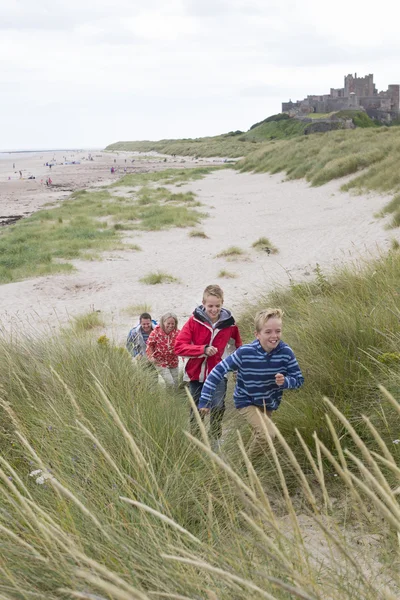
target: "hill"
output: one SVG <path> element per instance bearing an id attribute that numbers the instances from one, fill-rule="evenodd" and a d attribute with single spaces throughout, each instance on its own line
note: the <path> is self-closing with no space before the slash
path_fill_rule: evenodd
<path id="1" fill-rule="evenodd" d="M 104 150 L 111 151 L 137 151 L 144 152 L 155 151 L 161 153 L 174 155 L 211 157 L 216 156 L 228 156 L 234 158 L 245 156 L 255 149 L 251 144 L 262 143 L 275 139 L 286 139 L 313 133 L 348 128 L 350 123 L 355 127 L 375 127 L 374 122 L 362 111 L 348 110 L 326 114 L 311 114 L 301 119 L 292 117 L 284 113 L 273 115 L 260 122 L 253 124 L 248 132 L 234 131 L 216 136 L 191 139 L 171 139 L 156 141 L 126 141 L 118 142 L 108 145 Z"/>

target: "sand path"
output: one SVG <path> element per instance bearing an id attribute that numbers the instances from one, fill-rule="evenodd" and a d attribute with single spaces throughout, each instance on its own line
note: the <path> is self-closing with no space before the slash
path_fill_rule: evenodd
<path id="1" fill-rule="evenodd" d="M 24 326 L 39 330 L 56 328 L 73 316 L 100 309 L 107 324 L 98 334 L 105 334 L 122 344 L 129 329 L 137 320 L 137 316 L 130 316 L 125 312 L 128 306 L 145 303 L 151 306 L 152 315 L 157 319 L 166 310 L 174 310 L 182 323 L 201 300 L 202 289 L 210 283 L 219 283 L 225 291 L 225 305 L 238 314 L 246 300 L 254 298 L 279 284 L 311 277 L 317 262 L 325 272 L 345 261 L 372 255 L 388 247 L 391 239 L 400 234 L 384 229 L 385 220 L 374 219 L 373 214 L 386 203 L 388 199 L 373 194 L 354 196 L 339 192 L 340 182 L 334 182 L 319 188 L 312 188 L 304 181 L 284 182 L 281 175 L 239 173 L 229 169 L 215 172 L 200 180 L 178 187 L 179 191 L 193 190 L 209 215 L 201 226 L 210 239 L 190 238 L 188 228 L 156 232 L 135 232 L 125 238 L 140 245 L 142 252 L 106 252 L 100 262 L 73 261 L 77 270 L 74 274 L 43 277 L 0 286 L 0 304 L 2 308 L 2 324 L 5 329 Z M 148 286 L 138 281 L 143 276 L 158 269 L 179 278 L 180 283 Z M 261 236 L 267 236 L 279 250 L 278 254 L 272 255 L 254 250 L 251 246 Z M 241 247 L 247 254 L 236 261 L 215 257 L 218 253 L 233 245 Z M 227 279 L 217 276 L 222 268 L 234 273 L 237 278 Z M 113 157 L 106 157 L 110 164 Z"/>

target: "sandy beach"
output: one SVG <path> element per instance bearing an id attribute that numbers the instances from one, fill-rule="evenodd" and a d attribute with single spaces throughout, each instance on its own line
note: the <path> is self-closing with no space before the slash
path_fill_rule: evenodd
<path id="1" fill-rule="evenodd" d="M 140 244 L 141 252 L 105 252 L 101 261 L 72 261 L 76 269 L 73 274 L 41 277 L 0 286 L 1 322 L 5 330 L 27 328 L 33 331 L 54 330 L 74 316 L 100 310 L 107 326 L 96 331 L 96 335 L 105 334 L 122 345 L 129 329 L 137 322 L 137 316 L 128 315 L 131 305 L 148 304 L 155 319 L 168 310 L 176 311 L 181 324 L 201 301 L 202 290 L 210 283 L 219 283 L 225 290 L 225 305 L 239 315 L 244 303 L 279 285 L 312 277 L 317 263 L 326 272 L 347 261 L 367 258 L 387 249 L 392 239 L 400 237 L 397 230 L 385 230 L 385 220 L 373 218 L 387 201 L 386 197 L 370 194 L 355 196 L 338 191 L 343 180 L 312 189 L 305 181 L 286 182 L 283 175 L 239 173 L 231 168 L 211 173 L 203 179 L 182 185 L 177 190 L 194 192 L 208 215 L 200 226 L 209 239 L 189 237 L 187 228 L 148 232 L 130 232 L 123 241 Z M 219 159 L 199 160 L 156 156 L 145 159 L 132 153 L 108 153 L 92 151 L 3 154 L 0 159 L 0 180 L 1 216 L 29 214 L 50 202 L 62 202 L 73 190 L 104 185 L 121 177 L 125 168 L 130 172 L 221 163 Z M 138 280 L 153 271 L 164 271 L 179 279 L 179 283 L 154 285 L 145 285 Z M 268 237 L 279 250 L 275 255 L 255 250 L 251 245 L 261 236 Z M 245 252 L 236 261 L 215 256 L 234 244 Z M 230 279 L 217 277 L 222 268 L 237 276 Z M 50 175 L 54 184 L 46 187 L 45 180 Z M 116 187 L 112 193 L 123 194 L 126 190 Z M 110 175 L 111 166 L 117 166 L 117 174 Z M 56 163 L 51 169 L 44 164 L 50 160 Z M 81 164 L 59 164 L 75 161 Z M 33 174 L 37 179 L 26 179 Z"/>

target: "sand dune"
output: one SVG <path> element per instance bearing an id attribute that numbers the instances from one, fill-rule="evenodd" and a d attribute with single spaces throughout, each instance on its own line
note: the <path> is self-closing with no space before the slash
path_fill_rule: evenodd
<path id="1" fill-rule="evenodd" d="M 387 202 L 387 198 L 373 194 L 354 196 L 339 191 L 341 182 L 334 182 L 319 188 L 312 188 L 304 181 L 284 182 L 282 175 L 240 173 L 229 169 L 215 172 L 200 180 L 178 187 L 179 191 L 194 190 L 208 215 L 201 227 L 210 239 L 189 238 L 187 228 L 156 232 L 135 232 L 125 238 L 141 245 L 142 252 L 107 252 L 99 262 L 72 261 L 77 270 L 74 274 L 43 277 L 0 286 L 3 328 L 27 326 L 37 330 L 57 328 L 71 317 L 94 309 L 102 312 L 108 325 L 99 334 L 105 333 L 119 343 L 123 343 L 127 332 L 137 319 L 127 315 L 124 309 L 131 305 L 148 303 L 156 319 L 166 310 L 174 310 L 182 323 L 200 301 L 203 288 L 210 283 L 219 283 L 225 291 L 226 305 L 238 314 L 244 302 L 261 294 L 277 285 L 312 277 L 317 262 L 325 272 L 345 261 L 373 255 L 389 246 L 391 239 L 400 234 L 383 229 L 385 222 L 372 216 Z M 14 212 L 17 206 L 29 211 L 35 210 L 50 200 L 61 200 L 70 193 L 64 190 L 43 190 L 39 183 L 18 193 L 28 182 L 19 180 L 15 189 L 7 178 L 3 159 L 0 164 L 2 198 L 6 198 L 2 211 Z M 64 172 L 61 166 L 53 167 L 51 176 L 65 187 L 103 184 L 110 180 L 109 166 L 113 164 L 114 155 L 107 155 Z M 180 283 L 148 286 L 138 281 L 143 276 L 159 269 L 179 278 Z M 254 250 L 251 245 L 261 236 L 267 236 L 280 252 L 274 255 Z M 215 256 L 233 244 L 245 250 L 245 256 L 235 261 Z M 234 273 L 237 278 L 225 279 L 217 277 L 222 268 Z M 156 157 L 153 166 L 163 168 L 172 164 L 170 158 L 166 164 Z M 124 158 L 120 154 L 117 158 L 123 172 Z M 43 166 L 37 164 L 37 171 L 41 177 Z"/>

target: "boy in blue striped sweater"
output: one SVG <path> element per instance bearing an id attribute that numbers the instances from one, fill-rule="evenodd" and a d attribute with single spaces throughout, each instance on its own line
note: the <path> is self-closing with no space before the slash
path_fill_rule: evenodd
<path id="1" fill-rule="evenodd" d="M 302 386 L 304 379 L 292 349 L 281 340 L 283 312 L 278 308 L 269 308 L 258 313 L 255 318 L 256 338 L 252 343 L 242 346 L 214 367 L 204 384 L 199 403 L 199 411 L 204 414 L 210 412 L 212 396 L 216 386 L 229 371 L 237 371 L 237 379 L 233 397 L 236 408 L 251 426 L 253 430 L 253 435 L 248 452 L 251 457 L 257 454 L 264 448 L 268 448 L 268 444 L 262 424 L 264 422 L 271 436 L 274 437 L 270 421 L 273 411 L 279 409 L 284 389 L 294 389 Z"/>

